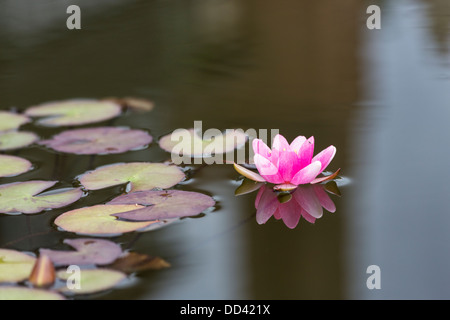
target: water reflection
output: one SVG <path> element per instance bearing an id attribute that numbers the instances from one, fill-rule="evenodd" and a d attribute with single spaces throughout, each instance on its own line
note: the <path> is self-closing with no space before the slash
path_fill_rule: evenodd
<path id="1" fill-rule="evenodd" d="M 324 209 L 332 213 L 336 212 L 336 207 L 329 194 L 339 195 L 339 190 L 335 182 L 325 185 L 320 184 L 312 185 L 303 185 L 298 187 L 294 190 L 289 192 L 278 192 L 274 190 L 272 186 L 265 184 L 260 187 L 255 199 L 256 217 L 257 224 L 265 224 L 272 216 L 277 220 L 282 220 L 285 225 L 291 229 L 296 228 L 300 221 L 301 217 L 310 223 L 315 223 L 315 221 L 323 216 Z"/>

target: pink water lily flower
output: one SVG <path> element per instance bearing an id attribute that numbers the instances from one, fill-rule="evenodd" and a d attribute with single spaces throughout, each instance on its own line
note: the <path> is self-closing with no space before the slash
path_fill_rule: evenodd
<path id="1" fill-rule="evenodd" d="M 330 175 L 323 177 L 318 177 L 327 167 L 335 156 L 336 148 L 332 145 L 320 152 L 314 157 L 314 136 L 307 139 L 303 136 L 297 136 L 290 145 L 282 135 L 278 134 L 274 138 L 271 150 L 261 139 L 253 139 L 254 163 L 259 173 L 259 175 L 242 167 L 235 165 L 236 170 L 248 178 L 261 182 L 265 181 L 276 185 L 274 189 L 287 190 L 294 189 L 299 185 L 312 183 L 313 184 L 321 182 L 335 178 L 340 170 Z"/>

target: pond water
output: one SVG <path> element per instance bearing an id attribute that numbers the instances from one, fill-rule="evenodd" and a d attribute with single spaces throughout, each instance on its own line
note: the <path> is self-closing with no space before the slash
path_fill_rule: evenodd
<path id="1" fill-rule="evenodd" d="M 229 164 L 204 166 L 177 188 L 209 194 L 218 202 L 213 210 L 154 231 L 111 238 L 130 250 L 161 257 L 171 264 L 170 268 L 138 274 L 126 285 L 88 298 L 101 299 L 448 299 L 450 295 L 450 213 L 448 209 L 450 152 L 447 147 L 450 135 L 450 65 L 449 44 L 450 6 L 446 0 L 414 1 L 290 1 L 282 6 L 272 1 L 109 1 L 71 1 L 81 7 L 82 30 L 66 29 L 66 6 L 47 1 L 40 2 L 8 0 L 0 3 L 0 108 L 22 110 L 42 102 L 75 98 L 93 98 L 134 96 L 152 100 L 156 107 L 148 113 L 129 113 L 109 121 L 109 125 L 149 130 L 155 140 L 148 148 L 121 154 L 95 157 L 68 155 L 58 158 L 55 152 L 36 145 L 6 153 L 29 159 L 34 165 L 34 170 L 12 178 L 0 178 L 0 184 L 17 181 L 58 179 L 63 187 L 72 186 L 75 177 L 90 169 L 111 163 L 144 161 L 164 162 L 171 156 L 157 145 L 158 138 L 176 129 L 193 127 L 195 121 L 202 121 L 203 128 L 277 129 L 290 141 L 299 135 L 315 136 L 316 152 L 330 145 L 336 146 L 338 152 L 329 167 L 331 171 L 340 168 L 344 182 L 340 187 L 341 196 L 329 195 L 337 207 L 334 213 L 327 212 L 313 224 L 303 219 L 293 230 L 272 217 L 266 224 L 258 224 L 255 217 L 255 192 L 239 196 L 233 194 L 240 183 L 239 175 Z M 59 248 L 63 239 L 75 235 L 57 230 L 52 221 L 65 211 L 106 202 L 121 193 L 120 187 L 113 187 L 93 192 L 70 206 L 34 215 L 0 215 L 0 248 L 36 252 L 40 248 Z M 366 28 L 366 7 L 376 3 L 381 7 L 382 27 L 379 31 Z M 370 265 L 378 265 L 381 271 L 381 289 L 368 289 L 366 282 Z M 35 132 L 42 138 L 47 138 L 63 130 L 26 124 L 21 128 Z"/>

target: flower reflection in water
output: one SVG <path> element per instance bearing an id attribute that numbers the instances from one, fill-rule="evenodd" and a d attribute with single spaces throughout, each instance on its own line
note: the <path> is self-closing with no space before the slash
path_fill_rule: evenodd
<path id="1" fill-rule="evenodd" d="M 276 220 L 282 220 L 287 227 L 292 229 L 296 227 L 302 217 L 307 221 L 315 224 L 315 220 L 322 217 L 324 209 L 330 212 L 336 212 L 336 206 L 327 193 L 340 194 L 335 183 L 333 186 L 320 184 L 299 186 L 291 192 L 275 192 L 272 187 L 263 184 L 259 190 L 255 200 L 256 214 L 256 219 L 258 224 L 265 224 L 273 215 Z"/>

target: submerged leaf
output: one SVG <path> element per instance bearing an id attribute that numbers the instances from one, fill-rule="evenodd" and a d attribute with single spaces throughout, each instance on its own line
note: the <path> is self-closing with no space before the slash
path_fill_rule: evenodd
<path id="1" fill-rule="evenodd" d="M 152 221 L 142 222 L 136 222 L 122 221 L 113 215 L 118 213 L 130 211 L 144 207 L 137 205 L 94 205 L 96 206 L 86 207 L 69 211 L 59 216 L 55 219 L 55 224 L 65 230 L 71 232 L 83 234 L 114 235 L 138 230 L 138 229 L 146 227 L 153 223 Z"/>
<path id="2" fill-rule="evenodd" d="M 245 177 L 242 181 L 241 185 L 235 190 L 235 195 L 237 196 L 250 193 L 255 191 L 259 189 L 262 185 L 264 183 L 254 181 L 246 178 Z"/>
<path id="3" fill-rule="evenodd" d="M 7 131 L 5 132 L 0 132 L 0 151 L 11 150 L 22 148 L 30 145 L 40 139 L 36 134 L 31 132 L 21 131 Z"/>
<path id="4" fill-rule="evenodd" d="M 48 256 L 56 266 L 72 265 L 86 265 L 91 264 L 102 265 L 109 264 L 116 260 L 122 253 L 121 247 L 117 244 L 111 241 L 100 239 L 81 238 L 77 239 L 68 239 L 64 240 L 64 243 L 69 245 L 77 251 L 63 251 L 47 249 L 40 249 L 40 254 Z"/>
<path id="5" fill-rule="evenodd" d="M 66 300 L 63 296 L 55 292 L 50 291 L 41 289 L 33 289 L 25 287 L 13 286 L 0 286 L 0 300 Z"/>
<path id="6" fill-rule="evenodd" d="M 67 286 L 61 288 L 60 291 L 64 293 L 81 294 L 89 294 L 104 291 L 113 288 L 126 278 L 126 274 L 115 270 L 107 269 L 80 269 L 80 282 L 78 287 L 70 288 Z M 58 278 L 64 280 L 68 280 L 73 274 L 67 272 L 64 270 L 57 273 Z"/>
<path id="7" fill-rule="evenodd" d="M 83 194 L 82 190 L 80 188 L 72 189 L 63 189 L 52 191 L 51 194 L 39 195 L 38 194 L 56 184 L 58 181 L 46 181 L 34 180 L 36 181 L 18 182 L 8 184 L 0 185 L 0 213 L 24 213 L 26 214 L 37 213 L 47 209 L 51 209 L 63 207 L 72 203 L 80 199 Z"/>
<path id="8" fill-rule="evenodd" d="M 55 279 L 55 269 L 53 264 L 49 257 L 45 255 L 40 255 L 36 261 L 34 266 L 28 279 L 31 284 L 36 287 L 49 287 L 54 283 Z"/>
<path id="9" fill-rule="evenodd" d="M 113 154 L 122 153 L 131 150 L 144 147 L 152 142 L 152 137 L 145 131 L 120 127 L 99 127 L 92 128 L 68 130 L 54 136 L 50 139 L 41 141 L 38 143 L 45 146 L 60 152 L 78 154 Z"/>
<path id="10" fill-rule="evenodd" d="M 169 190 L 167 191 L 147 191 L 135 192 L 117 197 L 108 203 L 109 205 L 128 204 L 136 204 L 146 206 L 146 207 L 135 209 L 114 214 L 116 216 L 124 219 L 136 221 L 143 221 L 167 219 L 184 217 L 196 215 L 215 205 L 214 199 L 202 193 L 177 190 Z"/>
<path id="11" fill-rule="evenodd" d="M 150 190 L 154 188 L 169 188 L 183 180 L 185 176 L 183 172 L 176 166 L 171 166 L 160 163 L 136 163 L 123 163 L 110 165 L 98 168 L 92 171 L 89 171 L 78 178 L 80 182 L 87 190 L 96 190 L 130 182 L 130 192 L 139 191 Z"/>
<path id="12" fill-rule="evenodd" d="M 20 126 L 31 121 L 27 116 L 22 115 L 11 112 L 4 111 L 0 111 L 0 131 L 5 131 L 18 129 Z"/>
<path id="13" fill-rule="evenodd" d="M 210 139 L 204 139 L 193 129 L 178 129 L 172 133 L 162 137 L 159 141 L 159 144 L 162 149 L 168 152 L 188 157 L 199 157 L 210 156 L 213 154 L 221 154 L 229 152 L 244 145 L 247 140 L 247 135 L 240 130 L 227 130 L 224 134 L 219 132 Z"/>
<path id="14" fill-rule="evenodd" d="M 145 99 L 140 98 L 128 97 L 120 98 L 111 97 L 103 99 L 106 101 L 111 101 L 116 103 L 120 105 L 124 108 L 133 110 L 134 111 L 151 111 L 154 107 L 154 106 L 153 102 Z"/>
<path id="15" fill-rule="evenodd" d="M 36 258 L 24 253 L 14 250 L 4 249 L 0 249 L 0 283 L 5 282 L 20 282 L 28 278 L 32 270 L 36 260 Z"/>
<path id="16" fill-rule="evenodd" d="M 23 158 L 7 155 L 0 155 L 0 177 L 9 177 L 18 175 L 26 172 L 30 170 L 32 166 L 31 162 Z"/>
<path id="17" fill-rule="evenodd" d="M 28 108 L 25 112 L 26 115 L 34 117 L 45 117 L 36 122 L 41 125 L 51 127 L 81 125 L 104 121 L 118 116 L 121 112 L 121 108 L 118 104 L 108 101 L 101 101 L 90 99 L 74 99 L 76 100 L 59 101 L 46 103 Z"/>
<path id="18" fill-rule="evenodd" d="M 170 267 L 170 264 L 162 258 L 158 257 L 151 256 L 134 252 L 130 252 L 124 256 L 119 258 L 107 267 L 129 274 L 136 272 L 140 272 L 148 270 L 157 270 Z"/>

